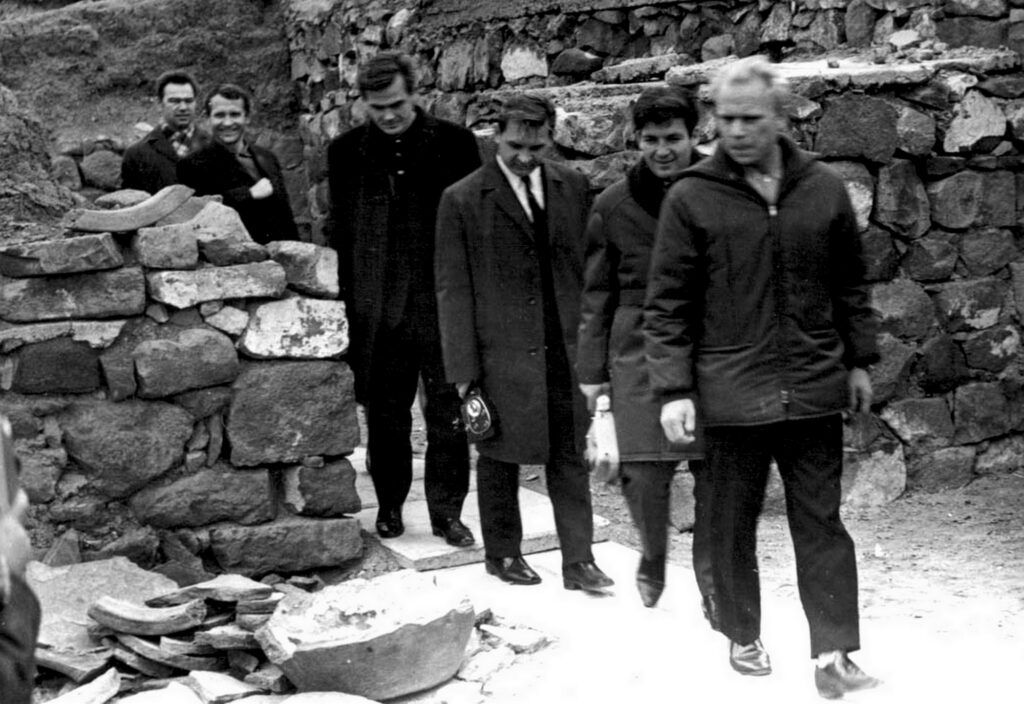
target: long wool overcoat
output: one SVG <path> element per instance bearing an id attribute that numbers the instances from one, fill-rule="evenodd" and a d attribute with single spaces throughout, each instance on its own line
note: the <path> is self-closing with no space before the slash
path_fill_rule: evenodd
<path id="1" fill-rule="evenodd" d="M 472 381 L 479 383 L 494 405 L 500 428 L 496 436 L 478 443 L 480 453 L 493 459 L 524 464 L 543 464 L 549 459 L 548 398 L 541 273 L 534 229 L 497 163 L 493 160 L 447 189 L 442 197 L 438 215 L 435 261 L 439 319 L 447 379 L 453 383 Z M 585 226 L 589 203 L 589 187 L 585 175 L 547 160 L 543 166 L 552 276 L 563 338 L 571 368 L 576 358 L 576 336 L 579 321 Z M 577 447 L 582 447 L 587 421 L 585 402 L 570 368 L 575 405 L 574 430 Z"/>

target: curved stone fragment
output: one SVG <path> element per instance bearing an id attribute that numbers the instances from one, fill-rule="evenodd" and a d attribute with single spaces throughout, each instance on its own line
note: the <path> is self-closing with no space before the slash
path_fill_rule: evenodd
<path id="1" fill-rule="evenodd" d="M 151 225 L 166 216 L 185 203 L 194 193 L 193 189 L 180 184 L 175 184 L 162 189 L 149 198 L 135 205 L 117 210 L 98 210 L 72 209 L 65 217 L 63 224 L 69 230 L 92 232 L 127 232 Z"/>
<path id="2" fill-rule="evenodd" d="M 182 631 L 201 625 L 206 615 L 206 604 L 201 600 L 196 600 L 172 607 L 160 608 L 146 607 L 106 595 L 99 598 L 88 610 L 88 615 L 100 624 L 119 632 L 136 635 L 163 635 Z"/>

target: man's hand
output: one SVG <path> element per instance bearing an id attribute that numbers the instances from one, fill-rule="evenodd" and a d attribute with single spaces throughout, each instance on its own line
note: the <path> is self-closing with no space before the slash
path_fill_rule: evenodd
<path id="1" fill-rule="evenodd" d="M 264 199 L 270 197 L 274 192 L 272 184 L 268 178 L 264 177 L 255 183 L 249 190 L 253 199 L 258 200 Z"/>
<path id="2" fill-rule="evenodd" d="M 868 370 L 861 368 L 855 368 L 850 371 L 848 379 L 850 399 L 850 413 L 869 412 L 873 396 L 872 386 Z"/>
<path id="3" fill-rule="evenodd" d="M 455 384 L 455 385 L 460 398 L 464 399 L 469 389 L 471 382 L 459 382 Z"/>
<path id="4" fill-rule="evenodd" d="M 662 427 L 668 440 L 674 443 L 690 443 L 695 441 L 696 413 L 693 401 L 689 399 L 680 399 L 664 404 L 661 411 L 660 419 Z"/>
<path id="5" fill-rule="evenodd" d="M 10 509 L 0 517 L 0 602 L 5 603 L 10 593 L 10 578 L 12 574 L 22 576 L 31 557 L 31 544 L 22 523 L 28 507 L 28 498 L 23 490 L 19 490 Z"/>
<path id="6" fill-rule="evenodd" d="M 610 394 L 610 384 L 607 382 L 596 384 L 579 384 L 580 390 L 586 399 L 588 411 L 594 412 L 597 398 L 603 394 Z"/>

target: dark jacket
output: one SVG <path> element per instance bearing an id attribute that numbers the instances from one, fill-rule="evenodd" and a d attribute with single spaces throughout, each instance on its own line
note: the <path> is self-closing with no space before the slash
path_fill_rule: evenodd
<path id="1" fill-rule="evenodd" d="M 663 402 L 697 393 L 698 415 L 706 425 L 752 425 L 829 415 L 848 407 L 848 370 L 877 362 L 876 321 L 863 283 L 864 265 L 861 242 L 849 197 L 838 174 L 783 137 L 784 172 L 776 207 L 770 207 L 744 179 L 742 169 L 719 148 L 712 157 L 689 169 L 666 197 L 659 220 L 645 310 L 646 351 L 653 390 Z"/>
<path id="2" fill-rule="evenodd" d="M 356 397 L 364 402 L 370 387 L 370 368 L 376 334 L 383 321 L 405 321 L 425 344 L 439 344 L 434 286 L 434 231 L 441 191 L 479 167 L 480 159 L 475 137 L 468 129 L 419 111 L 415 122 L 401 137 L 406 152 L 406 185 L 397 190 L 392 187 L 393 140 L 369 122 L 339 136 L 328 146 L 328 170 L 331 199 L 330 245 L 338 251 L 340 285 L 351 329 L 348 360 L 356 375 Z"/>
<path id="3" fill-rule="evenodd" d="M 121 166 L 121 188 L 141 190 L 153 194 L 167 186 L 179 183 L 177 173 L 179 159 L 162 127 L 158 126 L 137 142 L 126 149 Z M 210 136 L 197 128 L 193 134 L 192 149 L 197 150 L 209 144 Z"/>
<path id="4" fill-rule="evenodd" d="M 272 151 L 250 144 L 249 148 L 259 172 L 271 182 L 274 191 L 270 197 L 258 200 L 251 197 L 249 188 L 257 182 L 242 165 L 231 150 L 215 141 L 186 157 L 178 165 L 178 181 L 195 189 L 195 195 L 222 195 L 224 203 L 238 212 L 248 232 L 255 242 L 262 244 L 278 240 L 298 240 L 299 236 L 293 217 L 281 168 Z"/>
<path id="5" fill-rule="evenodd" d="M 2 704 L 31 704 L 35 673 L 35 647 L 40 627 L 41 617 L 39 602 L 23 578 L 17 575 L 11 575 L 11 591 L 8 595 L 8 605 L 0 605 L 0 692 Z"/>
<path id="6" fill-rule="evenodd" d="M 662 180 L 655 176 L 641 159 L 624 178 L 610 186 L 598 196 L 591 211 L 587 231 L 587 247 L 584 274 L 577 371 L 581 383 L 596 384 L 611 381 L 612 410 L 614 414 L 620 459 L 638 461 L 694 459 L 702 456 L 696 444 L 673 445 L 667 439 L 660 423 L 661 403 L 652 396 L 644 356 L 643 305 L 658 215 L 665 194 Z"/>
<path id="7" fill-rule="evenodd" d="M 495 437 L 476 443 L 480 453 L 494 459 L 523 464 L 546 464 L 549 454 L 547 369 L 541 275 L 533 226 L 494 159 L 444 192 L 438 216 L 436 262 L 438 311 L 447 380 L 453 383 L 477 381 L 494 404 L 500 430 Z M 544 162 L 544 181 L 552 276 L 562 332 L 570 366 L 575 362 L 585 237 L 584 232 L 589 203 L 589 188 L 585 175 L 552 162 Z M 573 377 L 577 446 L 581 448 L 586 426 L 585 403 Z"/>

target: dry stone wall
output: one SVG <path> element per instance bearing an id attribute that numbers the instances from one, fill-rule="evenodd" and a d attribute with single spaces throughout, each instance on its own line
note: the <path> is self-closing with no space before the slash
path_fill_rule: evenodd
<path id="1" fill-rule="evenodd" d="M 0 411 L 12 419 L 18 452 L 24 459 L 22 480 L 33 504 L 34 536 L 44 545 L 59 534 L 71 535 L 86 559 L 123 555 L 188 583 L 221 569 L 253 575 L 335 566 L 362 555 L 354 470 L 346 458 L 360 441 L 350 368 L 340 359 L 349 343 L 343 302 L 338 300 L 337 256 L 333 250 L 294 240 L 260 246 L 251 241 L 235 211 L 213 199 L 190 198 L 186 186 L 173 186 L 140 203 L 107 212 L 71 212 L 64 221 L 75 227 L 65 238 L 8 245 L 0 251 Z"/>

